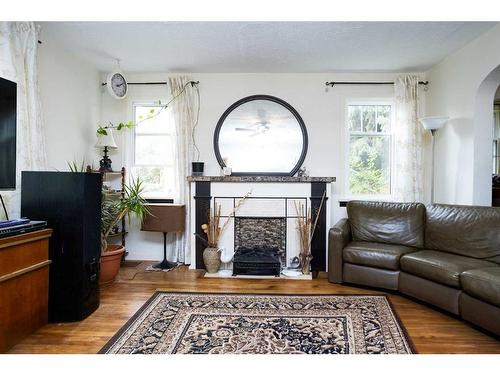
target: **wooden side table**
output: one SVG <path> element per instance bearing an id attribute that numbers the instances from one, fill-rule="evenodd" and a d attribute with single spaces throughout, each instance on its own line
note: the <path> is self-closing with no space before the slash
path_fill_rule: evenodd
<path id="1" fill-rule="evenodd" d="M 49 271 L 48 242 L 52 232 L 51 228 L 0 239 L 0 352 L 5 352 L 28 335 L 47 323 L 48 319 L 48 303 Z"/>

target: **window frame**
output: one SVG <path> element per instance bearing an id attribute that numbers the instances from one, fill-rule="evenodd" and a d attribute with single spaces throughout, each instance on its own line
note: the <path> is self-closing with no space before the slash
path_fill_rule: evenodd
<path id="1" fill-rule="evenodd" d="M 136 134 L 136 127 L 133 126 L 130 138 L 131 152 L 129 169 L 132 171 L 137 167 L 142 167 L 175 168 L 175 161 L 172 159 L 172 163 L 162 164 L 136 164 L 136 136 L 165 136 L 167 135 L 173 137 L 173 145 L 175 142 L 175 131 L 168 133 L 148 133 Z M 132 117 L 135 124 L 137 112 L 137 107 L 161 107 L 164 105 L 157 101 L 134 101 L 131 103 Z M 145 192 L 143 195 L 146 200 L 173 200 L 173 196 L 169 196 L 163 191 L 161 195 L 149 192 Z"/>
<path id="2" fill-rule="evenodd" d="M 393 99 L 385 98 L 373 99 L 356 99 L 346 100 L 344 114 L 344 129 L 345 135 L 344 140 L 346 146 L 344 150 L 344 173 L 345 177 L 344 186 L 345 195 L 347 199 L 382 200 L 393 200 L 394 194 L 395 160 L 395 104 Z M 350 167 L 350 157 L 351 141 L 350 139 L 352 135 L 365 136 L 390 136 L 390 172 L 389 180 L 390 190 L 389 194 L 368 194 L 351 193 L 350 188 L 349 180 L 351 172 Z M 390 106 L 390 132 L 388 133 L 353 131 L 349 131 L 349 106 Z"/>

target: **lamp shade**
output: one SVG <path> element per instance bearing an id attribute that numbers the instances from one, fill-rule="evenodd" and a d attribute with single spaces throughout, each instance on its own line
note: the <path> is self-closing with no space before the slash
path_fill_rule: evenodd
<path id="1" fill-rule="evenodd" d="M 96 148 L 102 148 L 107 147 L 112 149 L 116 149 L 117 147 L 113 136 L 112 129 L 106 129 L 107 135 L 99 135 L 97 141 L 95 145 Z"/>
<path id="2" fill-rule="evenodd" d="M 449 119 L 449 117 L 439 116 L 430 116 L 432 117 L 428 117 L 420 118 L 419 121 L 426 130 L 436 130 L 442 128 Z"/>

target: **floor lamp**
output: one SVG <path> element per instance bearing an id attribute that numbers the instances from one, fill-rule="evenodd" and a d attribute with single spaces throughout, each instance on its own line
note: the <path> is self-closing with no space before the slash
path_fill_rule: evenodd
<path id="1" fill-rule="evenodd" d="M 146 231 L 160 232 L 163 233 L 163 259 L 160 263 L 153 265 L 153 268 L 162 269 L 170 269 L 176 267 L 176 263 L 168 262 L 166 254 L 166 239 L 167 233 L 174 232 L 184 232 L 185 226 L 185 205 L 173 204 L 155 204 L 146 204 L 149 212 L 144 219 L 141 226 L 141 230 Z"/>
<path id="2" fill-rule="evenodd" d="M 435 134 L 438 130 L 444 126 L 449 119 L 449 117 L 434 116 L 421 118 L 419 120 L 425 130 L 431 131 L 432 141 L 432 165 L 431 186 L 431 204 L 434 203 L 434 185 L 435 163 Z"/>

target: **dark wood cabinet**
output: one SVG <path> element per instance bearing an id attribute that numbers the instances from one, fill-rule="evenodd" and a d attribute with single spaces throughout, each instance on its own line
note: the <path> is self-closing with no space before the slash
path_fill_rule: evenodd
<path id="1" fill-rule="evenodd" d="M 49 264 L 48 253 L 49 241 L 52 231 L 47 229 L 0 239 L 0 354 L 6 351 L 25 337 L 47 323 L 48 313 Z"/>

